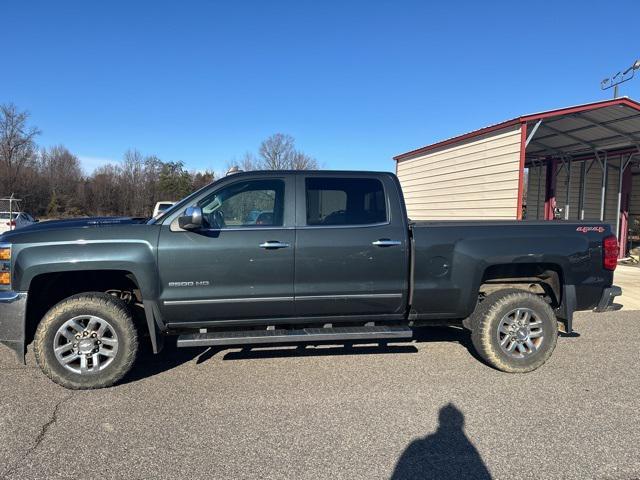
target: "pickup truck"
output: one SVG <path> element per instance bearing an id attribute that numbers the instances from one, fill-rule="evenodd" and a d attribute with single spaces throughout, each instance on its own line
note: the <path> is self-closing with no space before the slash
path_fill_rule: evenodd
<path id="1" fill-rule="evenodd" d="M 584 222 L 463 221 L 409 221 L 399 182 L 392 173 L 328 171 L 264 171 L 231 174 L 195 192 L 154 219 L 95 218 L 45 222 L 0 235 L 0 340 L 24 360 L 26 347 L 31 341 L 38 366 L 54 381 L 72 390 L 112 386 L 130 371 L 143 341 L 157 354 L 168 336 L 176 337 L 177 347 L 225 346 L 271 344 L 369 343 L 411 341 L 415 328 L 444 323 L 466 327 L 481 358 L 492 367 L 507 372 L 528 372 L 541 366 L 553 352 L 559 331 L 571 332 L 574 311 L 616 309 L 613 299 L 622 291 L 612 284 L 618 245 L 607 224 Z M 270 212 L 257 224 L 250 212 Z"/>

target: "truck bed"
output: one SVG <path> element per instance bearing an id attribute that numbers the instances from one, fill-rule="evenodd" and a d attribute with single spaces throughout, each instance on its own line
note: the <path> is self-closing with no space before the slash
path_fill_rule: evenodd
<path id="1" fill-rule="evenodd" d="M 412 267 L 412 315 L 416 318 L 465 318 L 472 312 L 477 301 L 476 292 L 492 273 L 508 276 L 509 272 L 556 272 L 563 287 L 575 288 L 578 300 L 577 310 L 593 309 L 598 304 L 603 288 L 610 287 L 613 280 L 613 272 L 603 268 L 602 247 L 603 238 L 612 234 L 610 225 L 598 222 L 550 221 L 479 220 L 475 221 L 414 221 L 410 223 L 413 244 Z M 564 293 L 560 290 L 558 302 L 562 302 Z"/>

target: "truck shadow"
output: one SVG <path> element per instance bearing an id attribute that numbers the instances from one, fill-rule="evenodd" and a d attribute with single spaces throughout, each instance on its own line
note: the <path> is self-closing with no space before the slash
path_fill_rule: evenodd
<path id="1" fill-rule="evenodd" d="M 432 479 L 445 480 L 449 479 L 454 480 L 467 479 L 488 480 L 492 478 L 489 471 L 476 448 L 464 432 L 464 415 L 454 404 L 450 403 L 440 409 L 438 427 L 435 432 L 425 437 L 414 440 L 400 456 L 390 480 L 425 480 Z"/>
<path id="2" fill-rule="evenodd" d="M 135 366 L 122 383 L 133 382 L 168 371 L 195 360 L 197 366 L 221 354 L 224 361 L 281 358 L 365 355 L 396 354 L 414 354 L 418 352 L 417 344 L 425 344 L 442 342 L 457 343 L 465 347 L 474 357 L 480 361 L 471 343 L 469 332 L 463 328 L 453 327 L 427 327 L 417 329 L 411 342 L 395 342 L 357 343 L 331 342 L 307 344 L 253 345 L 255 346 L 179 348 L 168 338 L 162 352 L 156 356 L 147 347 L 140 352 Z"/>

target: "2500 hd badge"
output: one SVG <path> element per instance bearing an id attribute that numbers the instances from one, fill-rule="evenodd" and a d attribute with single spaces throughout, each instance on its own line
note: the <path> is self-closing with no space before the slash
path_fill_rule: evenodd
<path id="1" fill-rule="evenodd" d="M 205 280 L 206 281 L 191 281 L 173 282 L 169 282 L 168 285 L 170 287 L 205 287 L 210 285 L 210 282 Z"/>

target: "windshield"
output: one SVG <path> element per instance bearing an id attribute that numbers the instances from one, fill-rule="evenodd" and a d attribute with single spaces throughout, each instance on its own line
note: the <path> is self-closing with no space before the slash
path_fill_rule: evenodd
<path id="1" fill-rule="evenodd" d="M 11 214 L 8 212 L 0 212 L 0 219 L 6 220 L 10 218 L 10 214 L 13 220 L 15 220 L 19 214 L 19 212 L 12 212 Z"/>

